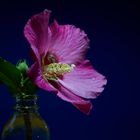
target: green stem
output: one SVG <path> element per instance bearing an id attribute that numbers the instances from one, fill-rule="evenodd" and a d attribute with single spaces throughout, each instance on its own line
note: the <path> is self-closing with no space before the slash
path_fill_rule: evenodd
<path id="1" fill-rule="evenodd" d="M 28 77 L 27 78 L 23 80 L 23 85 L 30 80 Z"/>
<path id="2" fill-rule="evenodd" d="M 24 120 L 26 128 L 26 140 L 32 140 L 32 129 L 30 120 L 30 116 L 29 112 L 25 112 L 24 116 Z"/>

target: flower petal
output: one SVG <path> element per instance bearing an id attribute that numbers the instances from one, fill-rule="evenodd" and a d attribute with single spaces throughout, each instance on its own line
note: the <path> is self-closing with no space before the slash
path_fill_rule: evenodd
<path id="1" fill-rule="evenodd" d="M 81 97 L 89 99 L 90 98 L 96 98 L 99 94 L 100 93 L 104 90 L 104 87 L 102 86 L 106 85 L 107 81 L 104 76 L 100 74 L 95 70 L 93 68 L 88 60 L 85 60 L 82 64 L 78 66 L 70 73 L 65 74 L 63 80 L 59 79 L 59 82 L 65 87 L 71 91 L 76 95 Z"/>
<path id="2" fill-rule="evenodd" d="M 51 40 L 49 46 L 49 52 L 53 54 L 55 54 L 58 59 L 58 62 L 71 64 L 75 64 L 79 63 L 84 59 L 85 53 L 88 47 L 89 41 L 87 35 L 81 30 L 72 25 L 58 25 L 56 21 L 54 21 L 54 23 L 50 25 L 51 36 Z"/>
<path id="3" fill-rule="evenodd" d="M 45 89 L 43 90 L 53 91 L 57 91 L 50 83 L 45 80 L 44 79 L 42 76 L 41 68 L 40 68 L 38 63 L 37 62 L 33 64 L 28 71 L 28 75 L 33 82 L 34 83 L 40 88 Z"/>
<path id="4" fill-rule="evenodd" d="M 47 43 L 49 36 L 48 38 L 49 33 L 48 28 L 48 24 L 51 11 L 47 10 L 44 10 L 43 12 L 33 16 L 32 18 L 28 20 L 27 24 L 25 26 L 24 30 L 24 34 L 27 39 L 31 45 L 31 47 L 34 52 L 36 56 L 43 54 L 48 48 Z"/>
<path id="5" fill-rule="evenodd" d="M 35 63 L 34 63 L 28 71 L 28 74 L 31 79 L 36 85 L 42 89 L 49 91 L 53 91 L 57 92 L 57 95 L 62 99 L 73 104 L 74 106 L 84 113 L 89 114 L 91 109 L 92 109 L 92 103 L 89 101 L 87 101 L 81 98 L 74 94 L 60 83 L 59 82 L 57 83 L 59 88 L 56 89 L 55 86 L 52 85 L 43 79 L 42 76 L 41 72 L 39 68 L 39 64 L 37 62 Z"/>
<path id="6" fill-rule="evenodd" d="M 59 86 L 59 92 L 57 93 L 58 97 L 59 97 L 64 100 L 71 103 L 82 112 L 88 115 L 89 115 L 90 111 L 92 108 L 93 107 L 91 102 L 89 101 L 87 101 L 79 97 L 71 92 L 70 90 L 63 86 L 63 84 L 59 83 L 60 88 Z"/>

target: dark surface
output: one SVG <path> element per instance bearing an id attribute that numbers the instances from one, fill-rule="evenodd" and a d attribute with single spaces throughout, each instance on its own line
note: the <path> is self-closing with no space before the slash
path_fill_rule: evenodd
<path id="1" fill-rule="evenodd" d="M 87 0 L 83 1 L 67 1 L 58 0 L 54 1 L 50 0 L 51 2 L 43 0 L 30 0 L 30 2 L 24 1 L 17 2 L 15 1 L 6 0 L 0 2 L 0 56 L 10 61 L 15 64 L 21 58 L 26 58 L 32 64 L 29 54 L 30 47 L 23 35 L 23 28 L 29 18 L 33 15 L 44 10 L 46 8 L 52 10 L 52 19 L 55 17 L 60 24 L 73 24 L 82 29 L 87 33 L 91 42 L 90 45 L 91 47 L 86 57 L 89 58 L 96 69 L 107 77 L 108 83 L 102 95 L 95 100 L 92 100 L 94 107 L 90 116 L 86 116 L 77 110 L 70 104 L 61 100 L 51 93 L 41 90 L 39 92 L 39 100 L 40 112 L 43 118 L 47 121 L 50 128 L 52 140 L 135 140 L 139 139 L 140 123 L 140 113 L 139 104 L 140 96 L 139 87 L 140 81 L 139 52 L 140 48 L 139 41 L 139 18 L 138 4 L 134 1 L 130 2 L 126 1 L 112 1 L 114 2 L 104 1 L 92 2 Z M 10 96 L 9 92 L 5 86 L 0 86 L 0 131 L 12 112 L 14 102 Z"/>

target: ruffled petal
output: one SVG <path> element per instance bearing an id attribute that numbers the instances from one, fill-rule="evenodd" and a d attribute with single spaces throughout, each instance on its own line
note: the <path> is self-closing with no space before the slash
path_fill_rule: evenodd
<path id="1" fill-rule="evenodd" d="M 57 94 L 58 96 L 59 97 L 64 100 L 71 103 L 78 109 L 82 112 L 88 115 L 89 115 L 90 111 L 92 108 L 93 107 L 91 102 L 83 99 L 74 94 L 68 89 L 64 86 L 62 85 L 64 84 L 59 83 L 59 87 L 60 85 L 59 90 Z"/>
<path id="2" fill-rule="evenodd" d="M 94 98 L 96 98 L 104 89 L 104 87 L 102 86 L 106 85 L 107 81 L 104 76 L 99 73 L 91 66 L 89 61 L 87 60 L 86 59 L 83 63 L 75 68 L 74 69 L 71 73 L 68 73 L 64 75 L 63 80 L 59 79 L 59 82 L 65 87 L 71 91 L 76 95 L 87 99 Z"/>
<path id="3" fill-rule="evenodd" d="M 31 47 L 38 59 L 38 55 L 42 55 L 43 53 L 47 51 L 48 47 L 47 44 L 49 36 L 48 24 L 49 20 L 50 14 L 51 11 L 47 10 L 44 10 L 43 12 L 33 16 L 32 18 L 28 20 L 27 24 L 25 26 L 24 30 L 24 34 L 26 38 L 29 42 L 31 45 Z"/>
<path id="4" fill-rule="evenodd" d="M 34 83 L 40 88 L 41 88 L 48 91 L 57 91 L 50 83 L 45 80 L 44 79 L 42 75 L 41 68 L 40 68 L 38 63 L 37 62 L 33 64 L 28 71 L 28 75 L 33 82 Z"/>
<path id="5" fill-rule="evenodd" d="M 50 25 L 51 36 L 51 40 L 49 46 L 49 51 L 50 53 L 55 55 L 58 59 L 58 62 L 71 64 L 75 64 L 79 63 L 84 59 L 85 53 L 87 49 L 89 46 L 89 41 L 87 35 L 81 30 L 72 25 L 58 25 L 56 21 L 54 21 L 54 23 Z"/>

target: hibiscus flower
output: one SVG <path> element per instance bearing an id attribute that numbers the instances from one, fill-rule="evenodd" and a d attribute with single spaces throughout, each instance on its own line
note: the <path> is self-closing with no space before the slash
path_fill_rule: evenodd
<path id="1" fill-rule="evenodd" d="M 33 16 L 27 23 L 24 29 L 24 34 L 31 46 L 34 56 L 34 64 L 30 68 L 28 72 L 29 76 L 32 80 L 38 87 L 48 91 L 53 91 L 57 96 L 66 101 L 71 103 L 81 111 L 88 114 L 92 108 L 92 102 L 88 99 L 94 99 L 104 90 L 104 86 L 107 82 L 104 76 L 96 71 L 92 66 L 89 61 L 85 59 L 85 54 L 89 46 L 89 40 L 86 34 L 81 30 L 72 25 L 59 25 L 56 20 L 51 24 L 49 24 L 49 20 L 51 11 L 45 10 L 38 14 Z"/>

